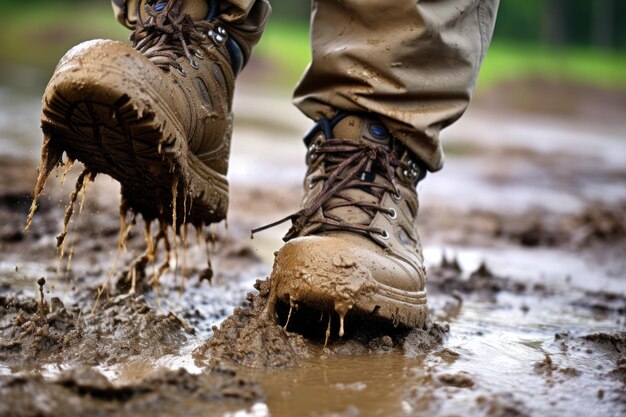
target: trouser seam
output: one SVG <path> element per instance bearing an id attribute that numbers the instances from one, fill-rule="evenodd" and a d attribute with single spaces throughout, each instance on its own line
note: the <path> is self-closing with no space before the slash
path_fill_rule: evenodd
<path id="1" fill-rule="evenodd" d="M 479 31 L 481 40 L 480 63 L 485 58 L 486 52 L 488 44 L 488 39 L 487 28 L 485 22 L 485 13 L 486 13 L 484 1 L 480 0 L 479 1 L 477 9 L 478 15 L 478 21 Z"/>

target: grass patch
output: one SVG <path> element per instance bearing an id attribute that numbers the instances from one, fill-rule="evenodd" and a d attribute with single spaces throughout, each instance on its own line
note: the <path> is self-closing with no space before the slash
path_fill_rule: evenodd
<path id="1" fill-rule="evenodd" d="M 504 81 L 532 78 L 557 79 L 607 88 L 626 88 L 626 52 L 612 52 L 586 48 L 551 49 L 545 46 L 517 44 L 495 40 L 492 44 L 483 64 L 478 82 L 478 88 L 489 87 Z"/>
<path id="2" fill-rule="evenodd" d="M 129 31 L 115 22 L 110 6 L 104 2 L 100 5 L 81 5 L 56 2 L 17 6 L 13 5 L 3 12 L 5 17 L 0 28 L 0 35 L 4 41 L 0 43 L 0 59 L 7 62 L 39 68 L 48 71 L 52 70 L 61 57 L 72 47 L 83 41 L 98 38 L 105 38 L 121 40 L 128 39 Z"/>
<path id="3" fill-rule="evenodd" d="M 255 50 L 255 56 L 269 61 L 279 68 L 281 74 L 277 74 L 276 81 L 281 85 L 288 87 L 294 86 L 301 76 L 311 59 L 311 54 L 309 40 L 309 29 L 307 25 L 271 20 L 270 20 L 262 38 Z"/>

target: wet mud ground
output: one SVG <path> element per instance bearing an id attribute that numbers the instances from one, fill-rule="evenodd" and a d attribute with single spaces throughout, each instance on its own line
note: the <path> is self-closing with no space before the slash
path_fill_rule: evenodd
<path id="1" fill-rule="evenodd" d="M 419 188 L 422 207 L 418 221 L 428 264 L 428 289 L 432 323 L 425 329 L 406 331 L 346 319 L 346 336 L 338 337 L 338 322 L 333 321 L 330 341 L 324 346 L 326 322 L 320 323 L 318 313 L 298 309 L 284 330 L 287 311 L 279 310 L 279 324 L 258 319 L 266 300 L 272 253 L 280 246 L 281 228 L 249 238 L 250 229 L 291 213 L 299 203 L 304 151 L 297 139 L 307 127 L 291 110 L 273 112 L 289 118 L 255 125 L 259 110 L 245 111 L 254 99 L 244 94 L 239 97 L 241 117 L 235 138 L 231 172 L 232 198 L 228 224 L 204 232 L 215 236 L 211 251 L 213 277 L 207 280 L 205 248 L 191 237 L 185 251 L 179 241 L 178 265 L 160 278 L 158 287 L 130 294 L 126 285 L 115 285 L 124 270 L 144 249 L 141 218 L 130 235 L 127 247 L 111 275 L 117 249 L 119 188 L 107 178 L 98 177 L 87 193 L 83 212 L 70 223 L 65 257 L 59 261 L 55 237 L 61 232 L 64 209 L 80 168 L 70 172 L 62 186 L 61 173 L 49 183 L 29 233 L 22 233 L 35 179 L 35 147 L 4 149 L 0 168 L 0 416 L 130 415 L 207 416 L 621 416 L 626 414 L 626 128 L 618 116 L 597 122 L 561 114 L 546 117 L 516 112 L 497 114 L 487 106 L 479 107 L 447 133 L 448 161 L 445 171 L 428 177 Z M 108 280 L 108 290 L 98 296 L 100 287 Z M 13 133 L 0 125 L 0 134 Z"/>

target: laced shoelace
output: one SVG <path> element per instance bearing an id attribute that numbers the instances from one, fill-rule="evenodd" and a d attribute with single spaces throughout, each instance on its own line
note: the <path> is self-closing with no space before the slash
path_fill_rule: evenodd
<path id="1" fill-rule="evenodd" d="M 265 230 L 291 220 L 293 225 L 282 240 L 287 241 L 300 235 L 303 230 L 313 224 L 319 225 L 315 232 L 330 231 L 349 231 L 364 234 L 372 233 L 387 236 L 385 230 L 370 225 L 378 211 L 393 215 L 393 210 L 383 207 L 381 203 L 384 194 L 388 192 L 399 196 L 395 178 L 396 169 L 410 169 L 409 164 L 396 158 L 383 146 L 368 142 L 356 143 L 346 139 L 328 139 L 317 146 L 312 159 L 323 156 L 327 174 L 315 176 L 311 180 L 312 185 L 320 181 L 325 181 L 322 190 L 304 205 L 301 210 L 278 221 L 253 230 L 252 234 Z M 348 222 L 328 212 L 333 209 L 350 206 L 358 208 L 367 214 L 370 221 L 366 224 Z M 348 189 L 356 189 L 363 190 L 375 197 L 377 204 L 370 201 L 359 201 L 340 192 Z M 375 182 L 368 180 L 375 175 L 381 175 L 385 181 Z M 315 215 L 321 208 L 323 213 L 322 219 Z"/>
<path id="2" fill-rule="evenodd" d="M 181 8 L 184 0 L 170 0 L 166 2 L 155 0 L 147 0 L 145 8 L 147 19 L 143 19 L 139 10 L 139 1 L 137 7 L 137 13 L 138 19 L 137 28 L 131 36 L 133 47 L 147 57 L 153 64 L 167 72 L 172 66 L 184 75 L 184 70 L 177 61 L 181 56 L 185 56 L 194 68 L 199 67 L 193 56 L 202 57 L 201 52 L 191 46 L 192 42 L 199 43 L 205 42 L 207 38 L 206 33 L 214 28 L 212 23 L 208 21 L 198 21 L 194 22 L 188 14 L 181 14 Z"/>

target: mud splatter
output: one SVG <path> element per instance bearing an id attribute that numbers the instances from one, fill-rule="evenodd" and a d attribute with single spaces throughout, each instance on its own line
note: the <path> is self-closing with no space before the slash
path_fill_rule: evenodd
<path id="1" fill-rule="evenodd" d="M 44 288 L 46 281 L 44 277 L 42 277 L 37 280 L 37 282 L 39 289 L 39 296 L 38 313 L 41 319 L 45 320 L 46 318 L 46 305 L 44 292 Z"/>
<path id="2" fill-rule="evenodd" d="M 159 278 L 169 270 L 172 253 L 174 260 L 174 280 L 178 280 L 179 260 L 179 250 L 177 236 L 181 237 L 183 262 L 180 288 L 183 292 L 187 275 L 186 266 L 187 244 L 187 223 L 195 195 L 185 188 L 180 196 L 180 189 L 183 182 L 181 174 L 174 174 L 171 188 L 171 211 L 167 212 L 162 206 L 158 216 L 144 215 L 144 236 L 146 244 L 144 253 L 129 264 L 118 283 L 117 287 L 133 293 L 148 291 L 153 288 L 158 288 Z M 69 226 L 75 211 L 75 203 L 80 199 L 78 214 L 82 213 L 85 206 L 88 185 L 94 181 L 97 173 L 85 168 L 78 176 L 63 217 L 63 228 L 56 238 L 58 251 L 57 275 L 60 275 L 62 261 L 66 254 L 66 242 L 69 232 Z M 63 152 L 54 149 L 50 137 L 45 137 L 33 200 L 28 214 L 24 231 L 28 231 L 31 227 L 38 204 L 38 200 L 53 169 L 62 165 Z M 110 273 L 100 287 L 96 305 L 101 295 L 109 290 L 111 280 L 116 272 L 121 253 L 126 250 L 126 243 L 131 233 L 131 226 L 135 225 L 138 212 L 130 206 L 129 198 L 123 191 L 120 206 L 120 227 L 118 249 Z M 165 250 L 165 258 L 150 279 L 147 279 L 146 266 L 155 261 L 158 253 L 158 244 L 163 239 Z M 76 252 L 73 238 L 66 266 L 66 275 L 69 275 L 72 260 Z M 62 184 L 75 162 L 68 156 L 65 165 L 63 165 Z M 159 228 L 154 240 L 151 233 L 151 224 L 154 219 L 158 220 Z M 207 225 L 196 220 L 195 227 L 201 232 Z M 180 217 L 181 208 L 177 202 L 182 197 L 182 224 Z M 132 213 L 132 222 L 127 223 L 128 212 Z M 208 271 L 211 271 L 211 260 L 207 257 Z M 172 238 L 167 237 L 170 229 L 173 231 Z M 190 203 L 186 203 L 189 197 Z M 210 256 L 209 250 L 206 255 Z M 204 277 L 208 276 L 205 271 Z M 173 165 L 169 168 L 173 170 Z"/>
<path id="3" fill-rule="evenodd" d="M 259 291 L 258 295 L 249 294 L 247 298 L 248 305 L 235 310 L 234 314 L 225 320 L 219 328 L 214 328 L 214 336 L 197 350 L 194 355 L 198 360 L 213 363 L 223 362 L 240 365 L 265 368 L 290 367 L 299 365 L 302 359 L 310 356 L 311 352 L 303 337 L 297 334 L 286 332 L 283 327 L 272 320 L 268 320 L 262 313 L 267 303 L 271 285 L 266 281 L 256 281 L 255 288 Z"/>
<path id="4" fill-rule="evenodd" d="M 43 316 L 39 314 L 40 304 L 32 299 L 13 296 L 0 296 L 0 334 L 3 341 L 0 345 L 0 360 L 5 364 L 27 369 L 46 363 L 79 363 L 91 365 L 106 364 L 110 365 L 127 361 L 134 357 L 149 358 L 158 358 L 164 355 L 177 353 L 188 338 L 187 333 L 179 318 L 172 314 L 164 316 L 158 314 L 148 306 L 143 298 L 125 295 L 109 299 L 93 316 L 84 316 L 82 310 L 76 307 L 65 307 L 59 299 L 53 300 L 51 312 Z"/>
<path id="5" fill-rule="evenodd" d="M 45 134 L 41 152 L 41 161 L 38 168 L 38 177 L 35 186 L 32 203 L 29 211 L 24 229 L 25 231 L 29 230 L 32 223 L 32 220 L 38 206 L 37 201 L 43 190 L 46 182 L 53 169 L 58 166 L 64 153 L 51 145 L 51 137 Z"/>
<path id="6" fill-rule="evenodd" d="M 95 178 L 95 175 L 85 168 L 79 175 L 74 189 L 71 194 L 65 213 L 63 220 L 63 231 L 56 237 L 57 243 L 57 248 L 59 248 L 60 256 L 61 260 L 64 256 L 64 247 L 65 239 L 68 233 L 69 224 L 74 212 L 74 205 L 78 197 L 80 192 L 86 188 L 87 184 Z M 84 203 L 81 202 L 81 208 Z"/>

